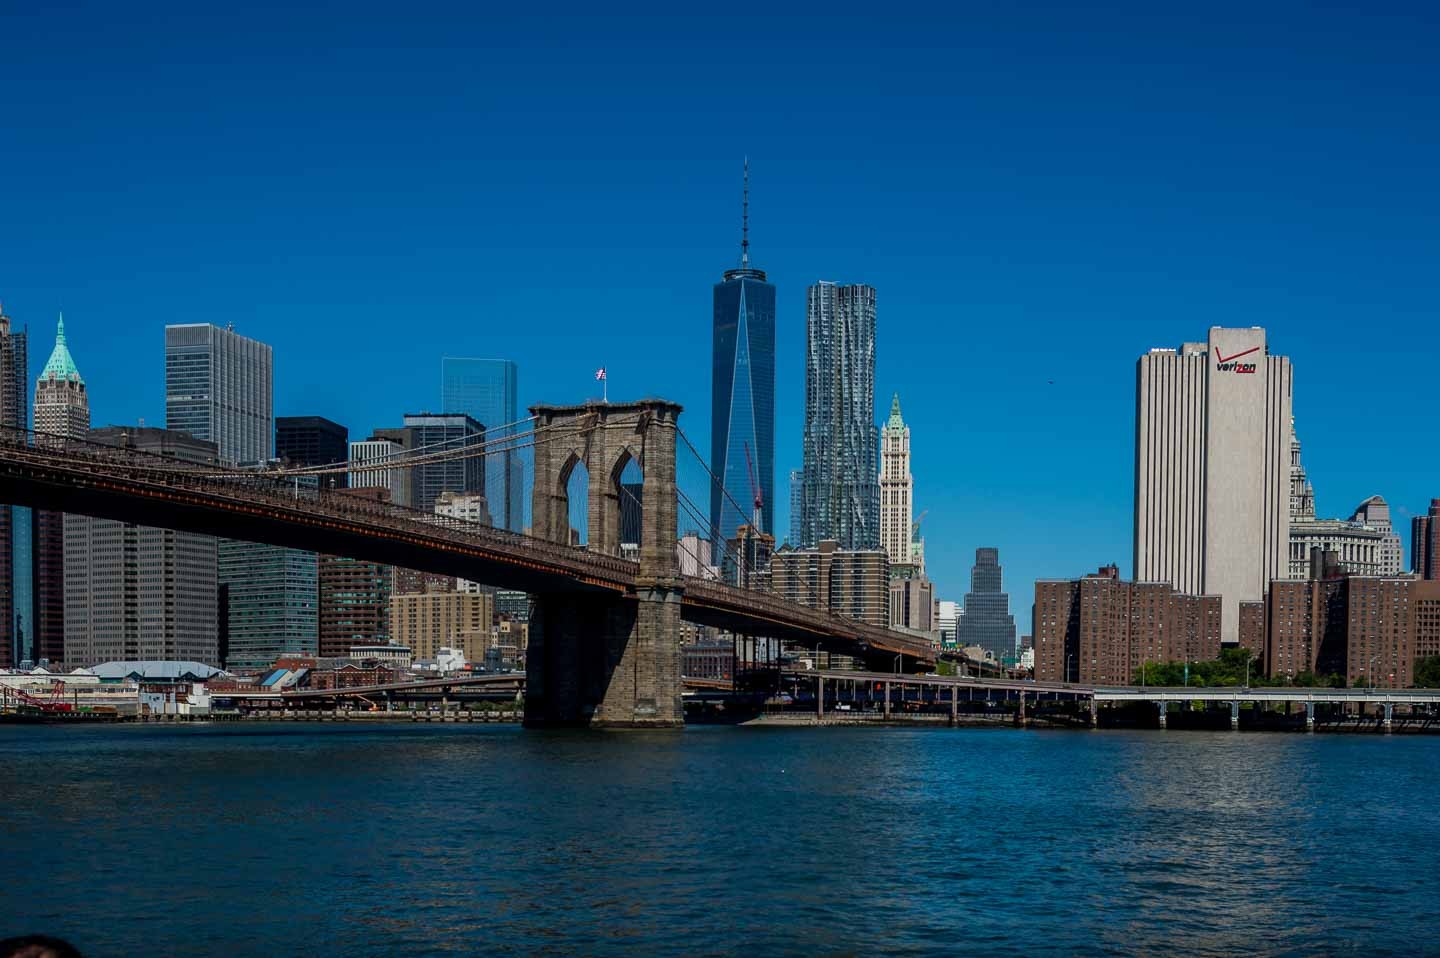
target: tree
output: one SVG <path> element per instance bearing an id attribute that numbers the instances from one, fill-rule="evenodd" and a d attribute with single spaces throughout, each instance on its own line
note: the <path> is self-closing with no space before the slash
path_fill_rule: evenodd
<path id="1" fill-rule="evenodd" d="M 1414 686 L 1420 688 L 1440 688 L 1440 656 L 1428 656 L 1417 659 L 1414 668 Z"/>

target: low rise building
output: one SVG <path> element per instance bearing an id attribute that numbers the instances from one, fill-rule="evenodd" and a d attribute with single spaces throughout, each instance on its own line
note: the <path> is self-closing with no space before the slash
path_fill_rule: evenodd
<path id="1" fill-rule="evenodd" d="M 441 647 L 435 658 L 416 660 L 411 667 L 415 673 L 426 673 L 442 675 L 449 675 L 468 670 L 470 666 L 470 660 L 460 649 L 448 647 Z"/>
<path id="2" fill-rule="evenodd" d="M 413 658 L 412 650 L 402 645 L 394 644 L 373 644 L 351 646 L 347 653 L 351 659 L 358 662 L 374 662 L 384 667 L 402 670 L 409 668 Z"/>
<path id="3" fill-rule="evenodd" d="M 735 650 L 733 641 L 727 640 L 710 640 L 682 646 L 682 675 L 688 678 L 716 681 L 732 681 L 734 677 L 735 659 Z"/>

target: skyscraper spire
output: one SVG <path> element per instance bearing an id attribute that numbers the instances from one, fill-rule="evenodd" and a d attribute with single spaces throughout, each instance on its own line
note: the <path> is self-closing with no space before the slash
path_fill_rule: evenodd
<path id="1" fill-rule="evenodd" d="M 742 203 L 742 248 L 741 269 L 748 269 L 748 249 L 749 245 L 748 234 L 748 156 L 744 157 L 743 176 Z"/>

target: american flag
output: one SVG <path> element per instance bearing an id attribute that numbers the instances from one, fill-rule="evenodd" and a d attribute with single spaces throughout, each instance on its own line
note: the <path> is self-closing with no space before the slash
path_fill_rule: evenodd
<path id="1" fill-rule="evenodd" d="M 607 379 L 605 367 L 600 367 L 595 373 L 595 379 L 598 381 L 604 381 Z"/>

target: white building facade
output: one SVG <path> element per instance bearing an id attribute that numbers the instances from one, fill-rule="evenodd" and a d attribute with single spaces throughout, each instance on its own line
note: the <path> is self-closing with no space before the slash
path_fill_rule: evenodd
<path id="1" fill-rule="evenodd" d="M 350 469 L 348 477 L 349 488 L 382 488 L 390 491 L 390 502 L 402 504 L 410 502 L 410 473 L 408 469 L 394 465 L 404 450 L 400 444 L 388 439 L 372 439 L 362 441 L 354 441 L 349 444 Z"/>
<path id="2" fill-rule="evenodd" d="M 889 418 L 881 431 L 881 444 L 879 482 L 880 488 L 880 528 L 881 548 L 887 552 L 893 570 L 897 566 L 909 566 L 912 560 L 913 478 L 910 468 L 910 431 L 903 421 L 898 394 L 893 399 Z"/>
<path id="3" fill-rule="evenodd" d="M 1137 362 L 1136 462 L 1134 576 L 1137 581 L 1167 582 L 1180 592 L 1192 595 L 1222 595 L 1222 643 L 1238 642 L 1239 602 L 1262 600 L 1269 581 L 1288 572 L 1291 487 L 1290 465 L 1293 374 L 1288 358 L 1269 354 L 1263 328 L 1211 328 L 1207 343 L 1187 343 L 1176 349 L 1154 349 Z"/>

